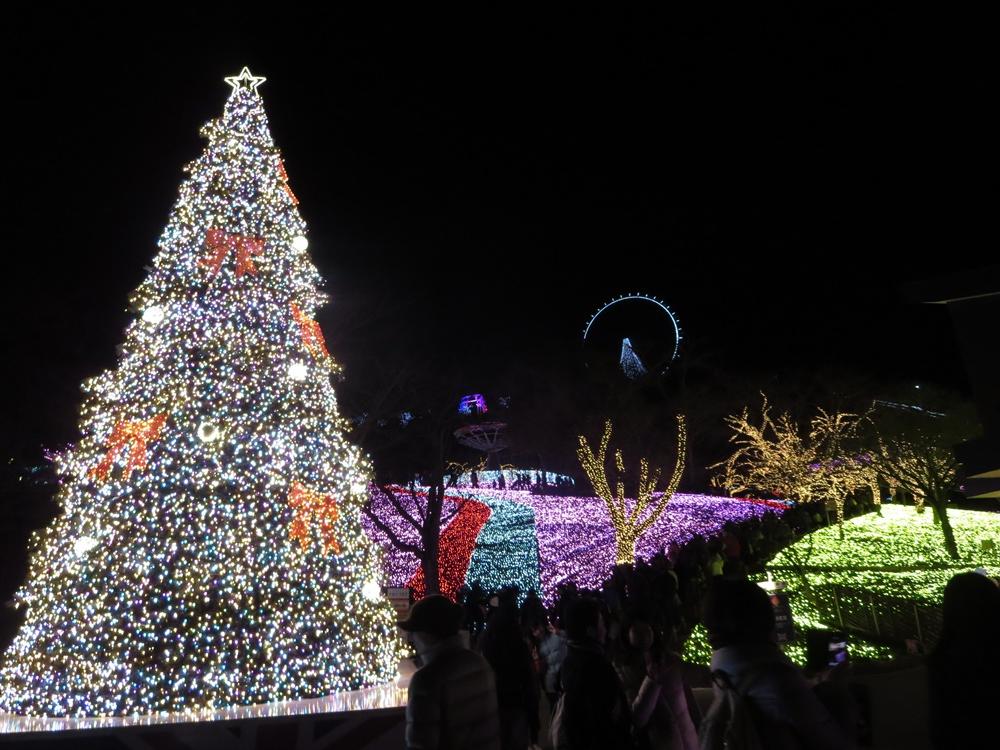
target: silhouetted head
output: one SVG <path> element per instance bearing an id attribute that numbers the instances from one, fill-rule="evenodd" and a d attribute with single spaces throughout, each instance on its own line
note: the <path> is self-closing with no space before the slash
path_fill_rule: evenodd
<path id="1" fill-rule="evenodd" d="M 409 613 L 407 619 L 398 621 L 397 625 L 404 631 L 418 633 L 425 633 L 435 637 L 442 638 L 451 636 L 457 633 L 462 620 L 463 610 L 442 595 L 432 595 L 424 598 L 415 603 Z"/>
<path id="2" fill-rule="evenodd" d="M 715 649 L 731 645 L 773 642 L 775 623 L 773 608 L 768 594 L 756 584 L 746 580 L 731 580 L 715 576 L 710 583 L 702 607 L 703 622 L 708 632 L 709 643 Z"/>
<path id="3" fill-rule="evenodd" d="M 593 599 L 587 598 L 581 598 L 571 602 L 567 608 L 564 618 L 568 637 L 572 640 L 579 640 L 592 639 L 602 643 L 606 635 L 600 602 Z"/>
<path id="4" fill-rule="evenodd" d="M 654 639 L 654 634 L 650 625 L 642 621 L 637 621 L 630 626 L 629 631 L 629 644 L 638 651 L 644 653 L 649 651 L 653 645 Z"/>
<path id="5" fill-rule="evenodd" d="M 943 616 L 942 641 L 980 641 L 996 638 L 1000 623 L 1000 589 L 988 578 L 980 574 L 971 572 L 958 574 L 952 577 L 946 586 L 943 599 Z"/>

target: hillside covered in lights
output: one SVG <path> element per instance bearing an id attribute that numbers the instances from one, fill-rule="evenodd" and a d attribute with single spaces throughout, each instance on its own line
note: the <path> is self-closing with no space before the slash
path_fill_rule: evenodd
<path id="1" fill-rule="evenodd" d="M 599 497 L 536 495 L 526 491 L 466 488 L 451 490 L 446 502 L 460 507 L 442 534 L 441 558 L 441 589 L 451 596 L 462 586 L 478 582 L 487 590 L 496 590 L 504 586 L 516 586 L 523 592 L 536 589 L 546 601 L 552 601 L 560 584 L 572 583 L 582 588 L 598 588 L 609 575 L 615 563 L 615 537 L 605 504 Z M 781 503 L 678 493 L 670 501 L 664 513 L 637 544 L 637 556 L 646 560 L 674 545 L 682 546 L 697 535 L 709 538 L 719 535 L 727 522 L 739 523 L 769 512 L 782 513 L 786 506 Z M 419 563 L 414 555 L 394 549 L 386 537 L 365 518 L 365 531 L 385 549 L 385 573 L 390 585 L 420 588 Z M 404 537 L 413 534 L 376 487 L 371 488 L 373 510 Z"/>
<path id="2" fill-rule="evenodd" d="M 882 516 L 871 513 L 845 521 L 844 539 L 840 539 L 836 527 L 826 527 L 811 534 L 777 555 L 767 567 L 776 579 L 793 576 L 798 564 L 802 564 L 811 586 L 842 585 L 865 589 L 890 596 L 934 603 L 940 602 L 947 581 L 955 574 L 984 566 L 992 576 L 1000 574 L 1000 514 L 977 511 L 949 509 L 948 515 L 954 530 L 961 558 L 957 561 L 950 559 L 941 541 L 941 530 L 934 522 L 931 509 L 919 514 L 913 506 L 882 505 Z"/>

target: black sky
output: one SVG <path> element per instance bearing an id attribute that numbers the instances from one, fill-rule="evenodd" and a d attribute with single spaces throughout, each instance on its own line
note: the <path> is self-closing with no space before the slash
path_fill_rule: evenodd
<path id="1" fill-rule="evenodd" d="M 320 316 L 335 355 L 351 369 L 419 331 L 475 372 L 543 349 L 576 357 L 581 326 L 602 301 L 622 292 L 643 291 L 664 298 L 680 316 L 690 342 L 721 353 L 734 369 L 764 370 L 835 363 L 897 377 L 965 385 L 944 311 L 902 301 L 900 284 L 988 263 L 996 248 L 990 220 L 997 193 L 990 122 L 993 59 L 970 25 L 959 59 L 932 29 L 888 12 L 653 18 L 499 16 L 368 20 L 234 11 L 231 18 L 150 17 L 148 9 L 130 16 L 108 11 L 16 19 L 5 32 L 8 200 L 2 303 L 6 387 L 0 400 L 5 450 L 71 440 L 82 379 L 112 365 L 125 323 L 127 294 L 140 282 L 182 180 L 181 166 L 201 153 L 199 127 L 220 113 L 229 89 L 221 80 L 246 65 L 269 80 L 261 88 L 275 137 L 310 229 L 311 249 L 334 300 Z"/>

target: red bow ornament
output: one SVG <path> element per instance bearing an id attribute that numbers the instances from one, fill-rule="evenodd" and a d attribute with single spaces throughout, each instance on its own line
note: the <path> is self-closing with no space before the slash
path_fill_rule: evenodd
<path id="1" fill-rule="evenodd" d="M 205 246 L 212 253 L 207 257 L 200 260 L 199 265 L 210 268 L 213 277 L 218 273 L 225 258 L 232 249 L 236 255 L 236 275 L 238 279 L 245 273 L 257 276 L 257 270 L 251 258 L 263 254 L 264 244 L 263 238 L 231 234 L 217 228 L 208 230 L 206 234 Z"/>
<path id="2" fill-rule="evenodd" d="M 288 184 L 289 179 L 284 165 L 283 161 L 279 161 L 278 164 L 280 177 L 283 189 L 290 199 L 293 205 L 298 205 L 299 201 Z"/>
<path id="3" fill-rule="evenodd" d="M 144 468 L 146 464 L 148 444 L 159 437 L 167 418 L 167 414 L 160 414 L 149 419 L 143 420 L 121 421 L 116 424 L 111 434 L 106 455 L 98 465 L 89 472 L 90 477 L 106 482 L 116 458 L 123 449 L 128 448 L 129 455 L 122 478 L 127 481 L 134 470 Z"/>
<path id="4" fill-rule="evenodd" d="M 303 344 L 314 357 L 330 357 L 327 349 L 322 331 L 318 322 L 308 317 L 293 301 L 291 307 L 293 318 L 300 328 Z"/>
<path id="5" fill-rule="evenodd" d="M 341 547 L 335 535 L 334 526 L 339 517 L 339 510 L 336 499 L 331 496 L 311 490 L 299 482 L 293 482 L 286 501 L 295 511 L 295 516 L 289 528 L 289 538 L 299 541 L 302 550 L 306 550 L 310 543 L 310 530 L 313 526 L 317 527 L 323 543 L 324 552 L 341 553 Z"/>

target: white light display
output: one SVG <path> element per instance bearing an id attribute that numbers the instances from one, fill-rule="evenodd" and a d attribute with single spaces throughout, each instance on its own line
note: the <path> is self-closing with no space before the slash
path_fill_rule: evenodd
<path id="1" fill-rule="evenodd" d="M 158 305 L 153 305 L 146 308 L 142 316 L 144 321 L 153 325 L 159 324 L 164 319 L 165 315 L 164 309 Z"/>
<path id="2" fill-rule="evenodd" d="M 238 76 L 231 76 L 224 78 L 225 82 L 231 86 L 235 92 L 246 91 L 256 93 L 256 88 L 267 80 L 265 77 L 253 76 L 247 67 L 244 67 Z"/>
<path id="3" fill-rule="evenodd" d="M 289 377 L 293 380 L 299 382 L 306 381 L 308 374 L 308 366 L 302 362 L 294 362 L 289 365 L 288 372 Z"/>
<path id="4" fill-rule="evenodd" d="M 216 425 L 210 422 L 204 422 L 199 425 L 197 433 L 200 440 L 206 443 L 214 442 L 220 438 L 220 430 Z"/>
<path id="5" fill-rule="evenodd" d="M 329 377 L 292 382 L 288 363 L 301 362 L 336 371 L 314 316 L 324 299 L 320 276 L 306 253 L 294 251 L 289 238 L 305 237 L 306 228 L 288 184 L 257 88 L 264 79 L 245 70 L 226 80 L 233 88 L 221 116 L 202 128 L 208 142 L 202 155 L 189 165 L 148 274 L 129 301 L 147 324 L 129 326 L 116 366 L 85 382 L 79 441 L 58 457 L 60 514 L 48 528 L 32 535 L 30 573 L 14 598 L 26 610 L 24 623 L 0 659 L 0 713 L 50 717 L 147 715 L 299 700 L 392 680 L 400 652 L 392 609 L 383 598 L 367 599 L 364 585 L 380 577 L 380 553 L 364 534 L 360 520 L 362 499 L 351 491 L 368 480 L 367 460 L 348 440 Z M 170 325 L 155 325 L 158 317 L 168 309 Z M 80 529 L 102 530 L 83 538 Z M 100 555 L 88 552 L 101 539 Z"/>
<path id="6" fill-rule="evenodd" d="M 367 581 L 362 587 L 362 594 L 368 601 L 377 601 L 381 596 L 381 588 L 377 581 Z"/>
<path id="7" fill-rule="evenodd" d="M 98 546 L 99 542 L 97 539 L 87 536 L 82 536 L 75 541 L 73 549 L 76 556 L 81 557 L 85 556 L 89 551 Z"/>
<path id="8" fill-rule="evenodd" d="M 292 247 L 295 251 L 299 252 L 303 252 L 307 250 L 309 246 L 308 239 L 303 235 L 298 235 L 293 238 L 292 243 Z"/>

